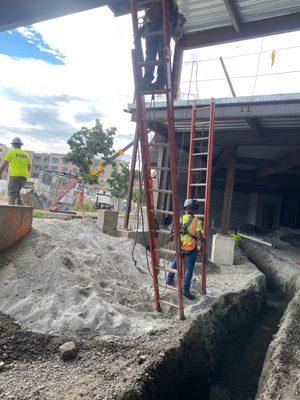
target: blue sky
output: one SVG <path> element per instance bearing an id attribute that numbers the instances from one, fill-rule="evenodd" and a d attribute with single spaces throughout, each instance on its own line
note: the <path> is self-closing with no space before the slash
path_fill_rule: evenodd
<path id="1" fill-rule="evenodd" d="M 132 76 L 131 51 L 133 42 L 130 16 L 115 18 L 107 6 L 85 12 L 67 16 L 11 31 L 0 33 L 0 142 L 9 144 L 12 137 L 18 135 L 23 139 L 26 149 L 47 152 L 66 152 L 68 148 L 66 142 L 72 133 L 84 126 L 92 126 L 96 117 L 101 118 L 105 127 L 116 126 L 118 132 L 115 143 L 115 149 L 121 148 L 133 139 L 136 126 L 130 120 L 130 115 L 123 111 L 127 104 L 132 102 L 134 86 Z M 218 57 L 223 56 L 238 96 L 257 94 L 300 92 L 300 32 L 293 32 L 288 34 L 233 43 L 185 52 L 182 78 L 181 99 L 192 98 L 198 93 L 200 98 L 221 97 L 231 96 Z M 276 50 L 275 63 L 272 67 L 271 53 Z M 192 70 L 193 61 L 197 62 L 197 69 Z M 190 90 L 188 83 L 192 80 Z"/>
<path id="2" fill-rule="evenodd" d="M 57 50 L 50 47 L 44 40 L 40 33 L 34 30 L 32 26 L 27 26 L 21 31 L 17 30 L 13 30 L 0 33 L 0 53 L 10 57 L 21 58 L 31 58 L 55 65 L 60 65 L 64 64 L 64 56 Z"/>

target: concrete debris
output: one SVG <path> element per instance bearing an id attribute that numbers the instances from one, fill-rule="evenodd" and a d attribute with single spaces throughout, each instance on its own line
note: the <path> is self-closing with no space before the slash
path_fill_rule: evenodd
<path id="1" fill-rule="evenodd" d="M 69 361 L 75 359 L 77 355 L 78 351 L 76 344 L 72 341 L 65 343 L 64 344 L 60 346 L 59 350 L 61 358 L 65 361 Z"/>
<path id="2" fill-rule="evenodd" d="M 6 364 L 2 361 L 0 361 L 0 372 L 4 372 L 3 371 L 11 369 L 13 366 L 12 364 Z"/>
<path id="3" fill-rule="evenodd" d="M 140 365 L 144 363 L 146 361 L 147 357 L 145 355 L 141 355 L 140 357 L 139 355 L 138 361 L 138 365 Z"/>

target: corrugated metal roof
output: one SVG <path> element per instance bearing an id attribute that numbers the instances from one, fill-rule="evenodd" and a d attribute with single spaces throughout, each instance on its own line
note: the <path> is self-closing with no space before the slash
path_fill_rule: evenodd
<path id="1" fill-rule="evenodd" d="M 300 12 L 300 0 L 237 0 L 237 5 L 242 22 L 248 22 L 280 16 L 287 15 L 293 13 Z"/>
<path id="2" fill-rule="evenodd" d="M 178 0 L 178 4 L 181 12 L 185 15 L 187 21 L 185 25 L 185 33 L 194 32 L 194 31 L 203 30 L 226 26 L 230 25 L 231 21 L 225 5 L 223 0 L 204 0 L 206 1 L 192 0 L 188 1 L 184 0 Z"/>

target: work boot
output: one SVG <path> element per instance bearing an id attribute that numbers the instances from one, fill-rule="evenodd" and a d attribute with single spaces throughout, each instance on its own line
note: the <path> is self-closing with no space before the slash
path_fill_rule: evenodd
<path id="1" fill-rule="evenodd" d="M 158 77 L 156 81 L 150 86 L 152 86 L 152 90 L 154 91 L 158 91 L 166 89 L 165 88 L 165 80 L 164 78 L 160 78 Z"/>
<path id="2" fill-rule="evenodd" d="M 142 91 L 151 91 L 152 89 L 152 83 L 153 77 L 145 75 L 142 80 L 139 86 L 139 89 Z"/>
<path id="3" fill-rule="evenodd" d="M 189 291 L 185 291 L 184 289 L 183 293 L 184 297 L 185 297 L 190 300 L 194 300 L 195 298 L 195 296 Z"/>

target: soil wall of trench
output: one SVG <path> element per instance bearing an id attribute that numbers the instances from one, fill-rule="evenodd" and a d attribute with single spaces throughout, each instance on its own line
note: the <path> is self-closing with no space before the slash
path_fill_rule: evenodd
<path id="1" fill-rule="evenodd" d="M 144 377 L 141 381 L 139 386 L 124 395 L 121 400 L 161 400 L 199 400 L 210 399 L 211 388 L 216 380 L 225 359 L 227 364 L 234 358 L 242 343 L 249 335 L 249 327 L 255 325 L 260 315 L 264 303 L 266 286 L 265 277 L 259 273 L 253 283 L 240 292 L 226 294 L 213 305 L 202 313 L 194 320 L 180 339 L 177 345 L 170 348 L 166 351 L 162 360 L 151 365 L 145 372 Z"/>
<path id="2" fill-rule="evenodd" d="M 190 325 L 177 344 L 166 351 L 162 360 L 150 366 L 137 386 L 123 396 L 121 400 L 233 400 L 255 399 L 260 400 L 298 400 L 300 396 L 300 356 L 299 352 L 300 334 L 300 282 L 299 273 L 294 268 L 290 268 L 279 258 L 268 249 L 244 242 L 243 249 L 250 259 L 263 273 L 257 277 L 254 283 L 240 292 L 226 294 L 211 307 L 199 315 Z M 245 353 L 244 357 L 251 357 L 252 346 L 258 347 L 252 351 L 257 353 L 255 357 L 261 352 L 260 367 L 254 366 L 257 360 L 247 366 L 257 371 L 246 371 L 254 382 L 247 382 L 244 376 L 245 388 L 242 381 L 237 383 L 238 390 L 228 395 L 217 387 L 225 368 L 232 366 L 232 376 L 236 368 L 244 365 L 240 360 L 236 365 L 236 358 L 240 358 L 239 352 Z M 281 302 L 281 312 L 269 310 L 265 307 L 271 294 L 271 303 Z M 257 343 L 257 336 L 265 334 L 263 330 L 269 330 L 268 337 Z M 225 378 L 240 380 L 240 376 L 232 377 L 225 371 Z M 270 326 L 264 326 L 267 319 L 271 320 Z M 261 318 L 265 314 L 269 314 L 266 319 Z"/>
<path id="3" fill-rule="evenodd" d="M 242 246 L 250 261 L 257 265 L 266 276 L 268 285 L 277 292 L 280 297 L 289 303 L 281 319 L 278 330 L 270 344 L 266 355 L 257 393 L 256 400 L 299 400 L 300 396 L 300 275 L 299 266 L 291 264 L 288 260 L 282 258 L 274 251 L 264 246 L 258 246 L 249 241 L 245 241 Z"/>

